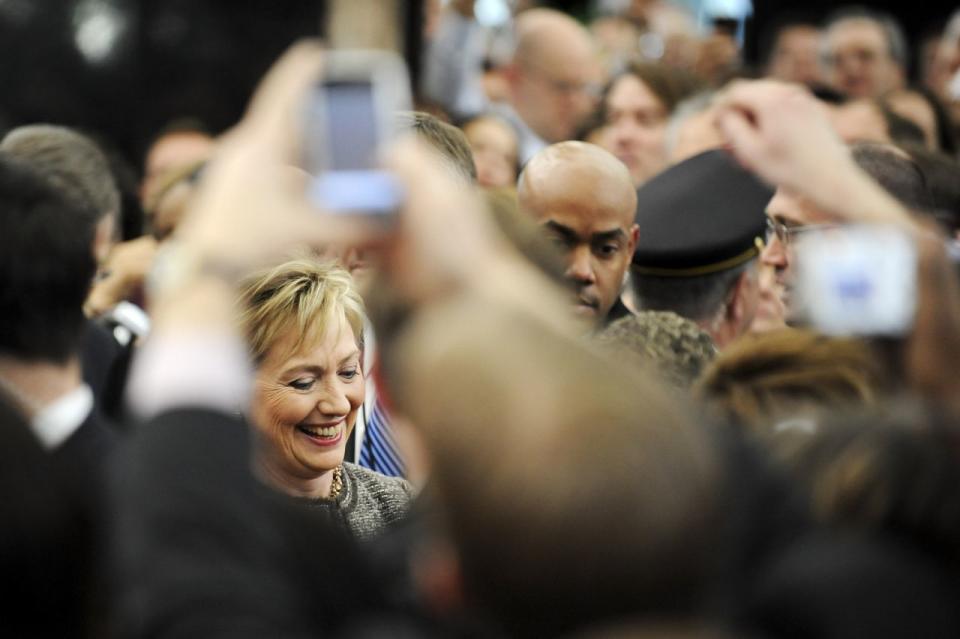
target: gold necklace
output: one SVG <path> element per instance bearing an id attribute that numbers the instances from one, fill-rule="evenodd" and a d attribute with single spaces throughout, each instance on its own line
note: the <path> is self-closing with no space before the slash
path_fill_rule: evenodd
<path id="1" fill-rule="evenodd" d="M 333 470 L 333 475 L 330 489 L 329 500 L 336 500 L 342 491 L 343 487 L 342 473 L 343 467 L 340 465 Z"/>

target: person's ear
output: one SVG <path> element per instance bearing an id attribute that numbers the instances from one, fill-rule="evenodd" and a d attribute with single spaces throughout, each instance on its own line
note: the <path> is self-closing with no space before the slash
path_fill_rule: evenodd
<path id="1" fill-rule="evenodd" d="M 639 228 L 637 224 L 633 224 L 629 231 L 628 247 L 629 251 L 628 250 L 631 261 L 639 239 Z"/>
<path id="2" fill-rule="evenodd" d="M 115 235 L 115 215 L 109 214 L 103 216 L 96 225 L 92 248 L 93 255 L 98 266 L 104 263 L 114 243 Z"/>
<path id="3" fill-rule="evenodd" d="M 745 301 L 749 286 L 749 273 L 745 270 L 737 279 L 731 291 L 727 301 L 725 314 L 729 323 L 734 326 L 738 326 L 743 321 L 746 314 L 746 306 Z"/>

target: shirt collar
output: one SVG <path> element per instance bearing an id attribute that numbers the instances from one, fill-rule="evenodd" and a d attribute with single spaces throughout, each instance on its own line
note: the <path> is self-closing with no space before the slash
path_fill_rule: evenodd
<path id="1" fill-rule="evenodd" d="M 518 137 L 518 146 L 521 166 L 525 165 L 536 153 L 545 148 L 549 145 L 533 131 L 512 107 L 506 104 L 500 104 L 492 111 L 496 114 L 508 121 L 515 130 Z"/>
<path id="2" fill-rule="evenodd" d="M 45 449 L 52 450 L 60 446 L 75 433 L 84 422 L 92 411 L 94 403 L 92 390 L 88 385 L 84 384 L 46 406 L 36 414 L 31 422 L 31 428 Z"/>

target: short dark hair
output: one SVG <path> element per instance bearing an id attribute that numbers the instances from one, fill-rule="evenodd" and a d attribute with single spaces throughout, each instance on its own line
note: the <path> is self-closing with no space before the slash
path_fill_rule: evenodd
<path id="1" fill-rule="evenodd" d="M 905 69 L 909 66 L 909 50 L 907 40 L 900 24 L 891 14 L 862 6 L 849 6 L 840 8 L 827 17 L 824 28 L 828 30 L 838 23 L 850 20 L 865 20 L 873 23 L 880 27 L 887 41 L 889 53 L 892 59 Z"/>
<path id="2" fill-rule="evenodd" d="M 928 87 L 918 85 L 902 90 L 905 92 L 912 93 L 926 102 L 933 114 L 937 131 L 936 139 L 937 149 L 949 155 L 955 155 L 957 151 L 957 142 L 952 121 L 946 107 L 941 99 Z M 890 107 L 890 100 L 893 94 L 887 94 L 881 101 L 885 106 Z M 925 138 L 921 143 L 926 144 Z"/>
<path id="3" fill-rule="evenodd" d="M 635 296 L 643 311 L 671 311 L 683 317 L 696 321 L 710 318 L 721 308 L 740 276 L 756 263 L 756 258 L 734 268 L 711 274 L 693 277 L 664 277 L 638 274 L 633 267 L 630 272 L 630 281 Z"/>
<path id="4" fill-rule="evenodd" d="M 477 174 L 472 152 L 469 143 L 461 130 L 425 112 L 415 111 L 401 113 L 397 115 L 400 125 L 410 129 L 419 137 L 426 142 L 442 155 L 469 183 L 476 182 Z"/>
<path id="5" fill-rule="evenodd" d="M 922 172 L 924 176 L 931 195 L 934 209 L 934 216 L 950 235 L 954 235 L 960 227 L 960 163 L 956 159 L 939 152 L 935 152 L 921 147 L 908 147 L 907 150 Z"/>
<path id="6" fill-rule="evenodd" d="M 27 164 L 0 152 L 0 351 L 20 359 L 65 362 L 75 351 L 85 322 L 82 306 L 90 287 L 96 266 L 91 250 L 94 228 L 70 200 Z"/>
<path id="7" fill-rule="evenodd" d="M 934 207 L 934 201 L 925 176 L 918 164 L 904 151 L 892 145 L 868 142 L 863 142 L 852 145 L 852 155 L 855 162 L 891 195 L 906 207 L 914 211 L 931 212 Z"/>
<path id="8" fill-rule="evenodd" d="M 611 80 L 604 90 L 601 102 L 601 118 L 604 122 L 607 118 L 606 105 L 608 96 L 614 85 L 624 76 L 633 76 L 640 80 L 661 102 L 666 110 L 668 116 L 674 112 L 678 105 L 687 99 L 702 92 L 706 87 L 705 83 L 696 76 L 684 70 L 672 68 L 662 64 L 632 62 L 620 73 Z"/>
<path id="9" fill-rule="evenodd" d="M 821 28 L 814 13 L 807 10 L 792 9 L 783 12 L 773 19 L 771 23 L 760 32 L 758 39 L 758 60 L 764 65 L 768 65 L 781 37 L 786 31 L 796 28 L 808 28 L 817 30 Z"/>
<path id="10" fill-rule="evenodd" d="M 94 225 L 107 215 L 120 216 L 120 195 L 106 156 L 93 140 L 78 132 L 66 127 L 43 124 L 35 124 L 18 127 L 9 132 L 0 143 L 0 150 L 20 159 L 34 168 L 36 172 L 62 192 L 63 196 L 71 201 L 73 207 Z"/>
<path id="11" fill-rule="evenodd" d="M 884 121 L 890 138 L 894 143 L 899 145 L 914 144 L 922 145 L 926 143 L 925 135 L 921 127 L 913 121 L 898 114 L 883 102 L 874 99 L 873 103 L 877 106 Z"/>

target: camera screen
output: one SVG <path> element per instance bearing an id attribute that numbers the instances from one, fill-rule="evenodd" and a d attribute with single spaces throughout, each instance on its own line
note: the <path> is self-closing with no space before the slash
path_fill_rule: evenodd
<path id="1" fill-rule="evenodd" d="M 373 90 L 373 85 L 369 82 L 329 81 L 323 84 L 324 107 L 327 123 L 326 133 L 328 141 L 328 148 L 327 168 L 336 171 L 351 171 L 373 169 L 376 165 L 376 156 L 379 138 L 377 128 Z"/>

